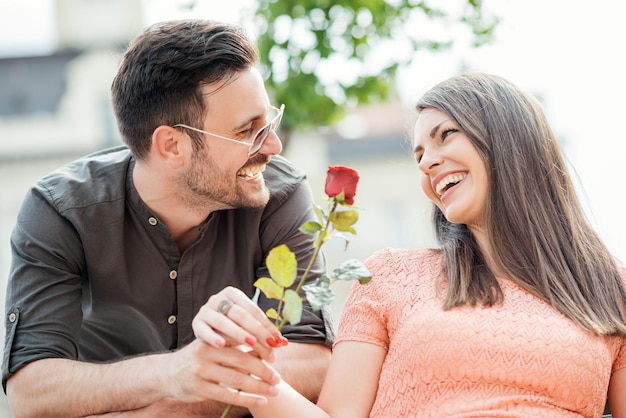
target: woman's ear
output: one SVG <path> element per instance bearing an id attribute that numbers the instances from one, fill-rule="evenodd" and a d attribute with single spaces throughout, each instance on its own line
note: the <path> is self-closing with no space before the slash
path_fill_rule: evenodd
<path id="1" fill-rule="evenodd" d="M 161 125 L 154 130 L 152 137 L 152 146 L 154 154 L 164 163 L 174 169 L 179 168 L 184 165 L 186 159 L 185 150 L 186 148 L 185 143 L 190 141 L 190 138 L 170 126 L 165 125 Z"/>

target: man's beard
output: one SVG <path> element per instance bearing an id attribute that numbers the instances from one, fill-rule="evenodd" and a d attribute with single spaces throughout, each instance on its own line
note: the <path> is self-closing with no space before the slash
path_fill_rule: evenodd
<path id="1" fill-rule="evenodd" d="M 179 198 L 187 208 L 197 213 L 205 213 L 213 210 L 238 208 L 249 209 L 259 209 L 265 207 L 269 199 L 269 191 L 264 182 L 256 188 L 254 193 L 243 191 L 241 184 L 225 173 L 215 170 L 216 165 L 205 149 L 197 151 L 193 157 L 191 167 L 179 177 Z M 261 155 L 257 155 L 246 163 L 246 165 L 256 165 L 268 162 L 268 157 Z"/>

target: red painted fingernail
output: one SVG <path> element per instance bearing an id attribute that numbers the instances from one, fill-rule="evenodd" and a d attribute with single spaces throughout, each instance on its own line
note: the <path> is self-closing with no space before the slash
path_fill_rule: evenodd
<path id="1" fill-rule="evenodd" d="M 271 347 L 274 348 L 279 346 L 279 342 L 277 342 L 274 338 L 270 337 L 269 336 L 266 340 L 267 344 Z"/>
<path id="2" fill-rule="evenodd" d="M 251 336 L 247 336 L 245 339 L 246 344 L 247 344 L 252 347 L 256 344 L 256 340 L 255 338 Z"/>
<path id="3" fill-rule="evenodd" d="M 274 345 L 271 346 L 274 347 L 278 347 L 285 346 L 288 344 L 288 340 L 285 337 L 279 336 L 274 335 L 272 339 Z"/>

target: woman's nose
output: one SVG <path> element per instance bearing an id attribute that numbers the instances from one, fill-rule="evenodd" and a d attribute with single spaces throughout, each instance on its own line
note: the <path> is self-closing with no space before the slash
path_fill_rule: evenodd
<path id="1" fill-rule="evenodd" d="M 422 172 L 426 173 L 435 167 L 441 164 L 442 158 L 440 154 L 434 151 L 425 151 L 422 155 L 418 164 L 419 168 Z"/>

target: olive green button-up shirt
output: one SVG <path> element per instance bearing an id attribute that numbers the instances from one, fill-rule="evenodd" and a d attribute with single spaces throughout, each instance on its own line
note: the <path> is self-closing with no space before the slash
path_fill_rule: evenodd
<path id="1" fill-rule="evenodd" d="M 199 228 L 199 237 L 181 254 L 165 227 L 143 202 L 134 187 L 132 179 L 133 158 L 125 147 L 118 147 L 84 157 L 51 173 L 32 186 L 25 197 L 11 237 L 12 261 L 7 290 L 5 321 L 6 333 L 3 366 L 3 386 L 9 376 L 28 363 L 41 358 L 65 358 L 92 361 L 110 361 L 137 354 L 167 351 L 183 346 L 193 340 L 192 319 L 209 297 L 229 285 L 237 287 L 252 297 L 256 278 L 269 276 L 264 261 L 270 249 L 284 243 L 296 254 L 301 275 L 313 254 L 312 236 L 298 232 L 299 225 L 314 218 L 310 188 L 303 174 L 282 157 L 274 156 L 263 175 L 271 196 L 267 207 L 257 210 L 226 210 L 213 212 Z M 306 305 L 301 324 L 283 328 L 283 334 L 291 341 L 332 345 L 332 327 L 327 317 Z M 277 304 L 261 295 L 257 304 L 264 310 Z M 310 278 L 316 279 L 326 267 L 321 257 Z"/>

